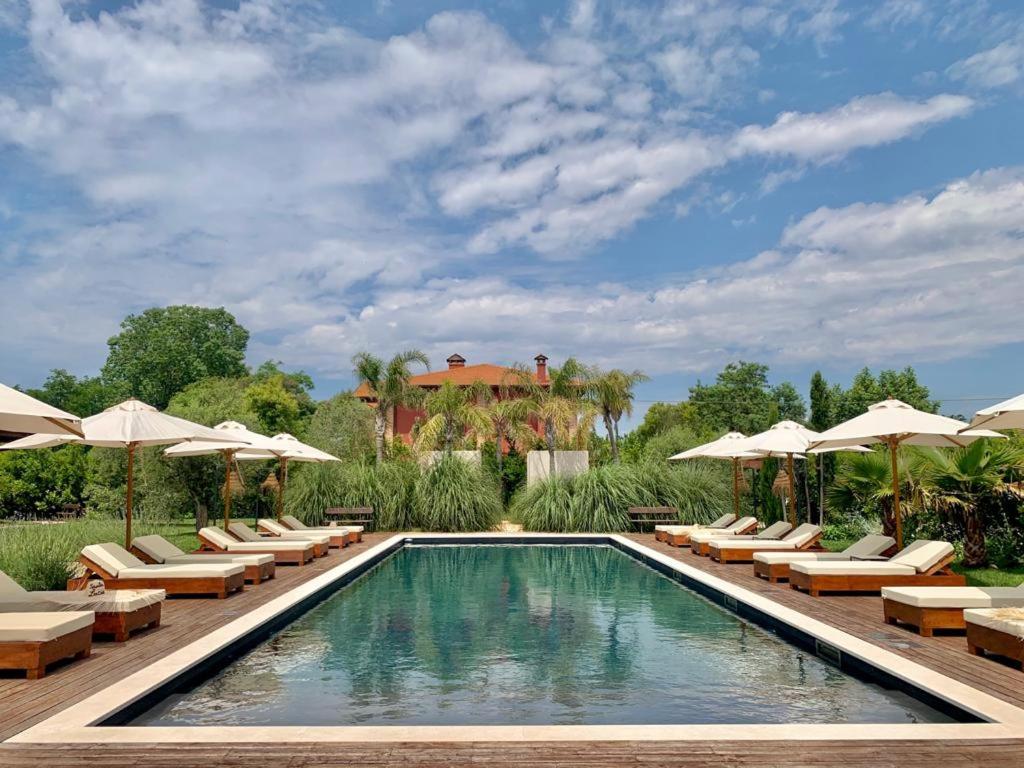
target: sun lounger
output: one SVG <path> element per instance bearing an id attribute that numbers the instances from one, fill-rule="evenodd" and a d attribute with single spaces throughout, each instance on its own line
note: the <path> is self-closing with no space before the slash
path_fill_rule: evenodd
<path id="1" fill-rule="evenodd" d="M 307 543 L 313 545 L 315 557 L 322 557 L 327 555 L 329 551 L 329 539 L 325 537 L 300 537 L 284 539 L 280 537 L 270 536 L 262 536 L 247 525 L 239 522 L 231 522 L 228 527 L 228 532 L 237 539 L 242 542 L 256 544 L 268 541 L 292 541 L 300 543 Z"/>
<path id="2" fill-rule="evenodd" d="M 887 587 L 882 589 L 884 619 L 889 625 L 906 624 L 915 627 L 921 636 L 932 636 L 934 629 L 966 629 L 964 610 L 969 609 L 1008 608 L 1024 608 L 1024 584 L 1017 587 Z"/>
<path id="3" fill-rule="evenodd" d="M 967 634 L 967 641 L 969 652 L 979 656 L 989 653 L 1015 660 L 1024 665 L 1024 611 L 1019 608 L 991 608 L 987 609 L 969 609 L 964 611 Z"/>
<path id="4" fill-rule="evenodd" d="M 101 578 L 108 589 L 164 589 L 169 596 L 180 595 L 212 595 L 222 599 L 232 592 L 244 590 L 244 569 L 242 565 L 214 563 L 206 564 L 148 565 L 121 546 L 111 543 L 87 545 L 82 551 L 79 559 L 88 573 Z"/>
<path id="5" fill-rule="evenodd" d="M 721 535 L 743 535 L 755 530 L 758 523 L 755 517 L 740 517 L 721 529 L 694 531 L 667 532 L 665 542 L 671 546 L 680 547 L 689 546 L 692 536 L 714 533 Z"/>
<path id="6" fill-rule="evenodd" d="M 709 544 L 709 556 L 720 563 L 752 563 L 756 553 L 764 551 L 776 552 L 808 550 L 816 546 L 822 535 L 821 527 L 806 522 L 777 540 L 756 540 L 732 541 L 728 539 L 714 539 Z"/>
<path id="7" fill-rule="evenodd" d="M 335 530 L 329 527 L 325 528 L 312 528 L 307 526 L 294 516 L 288 515 L 283 515 L 281 519 L 282 523 L 292 530 L 301 532 L 306 531 L 313 531 L 321 533 L 330 533 Z M 364 530 L 363 526 L 345 523 L 344 527 L 348 532 L 348 539 L 349 543 L 356 543 L 361 541 Z"/>
<path id="8" fill-rule="evenodd" d="M 867 535 L 840 552 L 829 552 L 825 551 L 815 552 L 806 551 L 790 552 L 759 552 L 754 555 L 754 574 L 773 583 L 788 579 L 790 566 L 793 562 L 819 562 L 848 561 L 855 558 L 872 558 L 880 556 L 895 545 L 895 540 L 891 537 L 879 535 Z"/>
<path id="9" fill-rule="evenodd" d="M 269 554 L 274 557 L 276 565 L 303 565 L 315 558 L 313 542 L 292 541 L 264 539 L 257 543 L 241 542 L 215 527 L 205 527 L 197 533 L 202 550 L 225 554 Z"/>
<path id="10" fill-rule="evenodd" d="M 298 540 L 307 539 L 334 548 L 342 548 L 348 545 L 348 533 L 346 528 L 338 528 L 332 535 L 326 531 L 313 530 L 299 531 L 293 531 L 274 520 L 268 519 L 259 519 L 257 525 L 259 530 L 273 537 L 279 537 L 283 539 Z"/>
<path id="11" fill-rule="evenodd" d="M 725 534 L 714 532 L 702 532 L 691 535 L 690 540 L 690 547 L 693 552 L 702 556 L 709 556 L 711 542 L 720 539 L 727 539 L 734 542 L 749 540 L 763 541 L 780 539 L 792 529 L 792 525 L 786 521 L 778 521 L 756 533 L 745 534 Z M 756 522 L 748 529 L 756 532 Z"/>
<path id="12" fill-rule="evenodd" d="M 654 529 L 655 537 L 657 541 L 667 541 L 669 534 L 673 535 L 677 537 L 685 537 L 688 539 L 691 534 L 698 531 L 717 530 L 722 530 L 737 519 L 733 513 L 727 513 L 709 524 L 677 525 L 673 524 L 663 525 L 656 525 Z"/>
<path id="13" fill-rule="evenodd" d="M 112 635 L 115 641 L 122 642 L 127 640 L 131 632 L 147 627 L 155 628 L 160 624 L 162 604 L 166 594 L 163 589 L 131 590 L 108 590 L 104 594 L 90 596 L 87 592 L 79 590 L 59 591 L 28 591 L 0 570 L 0 613 L 17 612 L 95 612 L 94 635 Z"/>
<path id="14" fill-rule="evenodd" d="M 57 661 L 70 657 L 81 659 L 90 656 L 95 615 L 90 611 L 68 611 L 54 612 L 30 611 L 0 613 L 0 669 L 25 670 L 28 679 L 38 679 L 45 675 L 47 666 Z"/>
<path id="15" fill-rule="evenodd" d="M 262 581 L 275 577 L 275 563 L 274 556 L 269 554 L 219 554 L 208 552 L 186 553 L 168 540 L 158 535 L 150 535 L 133 538 L 131 551 L 145 562 L 155 564 L 194 564 L 217 563 L 237 564 L 243 566 L 245 581 L 259 585 Z"/>
<path id="16" fill-rule="evenodd" d="M 790 586 L 794 589 L 804 590 L 815 596 L 823 592 L 879 592 L 885 586 L 964 586 L 965 578 L 951 571 L 954 554 L 953 546 L 947 542 L 920 540 L 886 561 L 856 560 L 840 562 L 797 562 L 790 565 Z"/>

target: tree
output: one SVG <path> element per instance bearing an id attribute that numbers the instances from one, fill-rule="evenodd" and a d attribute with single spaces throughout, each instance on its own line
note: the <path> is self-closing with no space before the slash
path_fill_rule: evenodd
<path id="1" fill-rule="evenodd" d="M 244 399 L 246 408 L 254 414 L 267 432 L 271 435 L 284 432 L 289 433 L 304 433 L 304 425 L 301 418 L 302 412 L 298 401 L 294 394 L 286 388 L 283 375 L 279 374 L 273 376 L 255 380 L 245 390 Z"/>
<path id="2" fill-rule="evenodd" d="M 820 371 L 815 371 L 811 378 L 809 390 L 810 398 L 810 428 L 821 433 L 833 426 L 833 398 L 834 390 L 829 388 L 828 384 Z M 825 503 L 825 489 L 830 483 L 835 471 L 835 457 L 830 454 L 817 454 L 812 458 L 815 464 L 817 484 L 817 518 L 819 523 L 824 519 Z"/>
<path id="3" fill-rule="evenodd" d="M 976 441 L 965 447 L 953 450 L 930 448 L 920 449 L 915 454 L 911 474 L 917 479 L 926 505 L 933 506 L 941 512 L 952 513 L 961 519 L 964 529 L 964 549 L 963 564 L 968 567 L 982 567 L 988 563 L 986 539 L 986 511 L 1007 496 L 1020 499 L 1021 493 L 1016 483 L 1024 469 L 1024 451 L 1018 445 L 982 439 Z"/>
<path id="4" fill-rule="evenodd" d="M 98 377 L 84 377 L 78 378 L 64 369 L 53 369 L 40 389 L 28 389 L 27 393 L 53 406 L 84 418 L 98 413 L 117 402 L 117 394 Z"/>
<path id="5" fill-rule="evenodd" d="M 656 402 L 651 404 L 646 411 L 640 425 L 631 431 L 627 437 L 644 442 L 675 427 L 682 427 L 694 433 L 711 438 L 711 433 L 705 434 L 702 430 L 702 426 L 697 415 L 697 409 L 693 403 L 685 401 L 677 403 Z"/>
<path id="6" fill-rule="evenodd" d="M 416 443 L 418 450 L 439 445 L 447 455 L 453 451 L 455 441 L 468 433 L 483 436 L 490 432 L 491 422 L 488 412 L 488 403 L 492 396 L 491 388 L 482 381 L 476 381 L 467 387 L 461 387 L 446 379 L 438 388 L 427 395 L 424 401 L 424 406 L 428 419 L 420 425 Z"/>
<path id="7" fill-rule="evenodd" d="M 363 460 L 374 454 L 374 435 L 373 414 L 365 404 L 346 391 L 318 404 L 306 433 L 305 442 L 344 460 Z"/>
<path id="8" fill-rule="evenodd" d="M 920 383 L 913 368 L 907 367 L 901 371 L 891 370 L 882 370 L 876 378 L 866 366 L 854 378 L 849 389 L 837 392 L 833 404 L 833 417 L 836 424 L 864 413 L 870 405 L 890 397 L 900 400 L 920 410 L 931 413 L 937 412 L 939 403 L 931 399 L 929 389 Z"/>
<path id="9" fill-rule="evenodd" d="M 384 441 L 387 428 L 388 416 L 396 407 L 413 405 L 419 403 L 423 396 L 422 390 L 409 384 L 412 374 L 411 363 L 419 363 L 429 370 L 429 361 L 425 354 L 418 350 L 412 349 L 396 354 L 386 365 L 383 360 L 367 352 L 358 353 L 352 360 L 355 375 L 360 384 L 366 384 L 377 400 L 374 416 L 377 464 L 382 464 L 384 457 Z"/>
<path id="10" fill-rule="evenodd" d="M 314 389 L 314 383 L 311 377 L 303 371 L 287 372 L 282 369 L 280 361 L 265 361 L 255 372 L 254 379 L 259 382 L 271 379 L 277 379 L 283 387 L 294 399 L 298 407 L 300 420 L 304 423 L 308 421 L 317 409 L 317 405 L 309 393 Z"/>
<path id="11" fill-rule="evenodd" d="M 595 369 L 589 372 L 588 391 L 603 421 L 608 437 L 613 463 L 619 463 L 619 423 L 623 415 L 631 415 L 634 396 L 633 390 L 636 385 L 650 379 L 644 373 L 638 370 L 627 372 L 617 368 L 606 372 Z"/>
<path id="12" fill-rule="evenodd" d="M 887 450 L 877 450 L 872 452 L 844 454 L 840 460 L 834 484 L 829 488 L 828 497 L 830 508 L 843 512 L 850 517 L 861 515 L 868 511 L 881 514 L 884 535 L 895 537 L 896 530 L 891 462 Z M 911 494 L 901 493 L 901 506 L 906 508 Z"/>
<path id="13" fill-rule="evenodd" d="M 765 430 L 773 423 L 771 419 L 771 406 L 775 406 L 779 419 L 801 421 L 805 418 L 805 408 L 803 400 L 792 384 L 786 382 L 773 387 L 767 383 L 768 366 L 762 364 L 742 361 L 728 364 L 717 376 L 714 385 L 704 385 L 699 382 L 690 389 L 690 403 L 695 407 L 698 419 L 707 430 L 718 433 L 730 430 L 736 430 L 749 435 Z"/>
<path id="14" fill-rule="evenodd" d="M 171 306 L 162 308 L 151 308 L 137 315 L 129 315 L 121 324 L 121 332 L 108 340 L 109 354 L 102 370 L 103 381 L 117 390 L 122 397 L 136 397 L 160 409 L 165 408 L 173 396 L 192 383 L 208 377 L 239 377 L 247 374 L 244 360 L 249 334 L 224 307 L 214 309 L 191 306 Z"/>
<path id="15" fill-rule="evenodd" d="M 495 464 L 499 477 L 504 477 L 504 451 L 505 443 L 517 448 L 528 447 L 537 441 L 537 435 L 528 422 L 530 414 L 530 401 L 521 396 L 511 395 L 506 391 L 502 397 L 491 401 L 487 408 L 487 415 L 495 442 Z"/>

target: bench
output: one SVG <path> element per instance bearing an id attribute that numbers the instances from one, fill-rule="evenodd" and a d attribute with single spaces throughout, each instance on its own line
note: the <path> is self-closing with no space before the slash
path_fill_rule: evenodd
<path id="1" fill-rule="evenodd" d="M 643 531 L 648 524 L 652 530 L 655 525 L 664 524 L 674 524 L 679 522 L 679 514 L 677 509 L 673 507 L 630 507 L 627 512 L 630 521 L 638 530 Z"/>
<path id="2" fill-rule="evenodd" d="M 367 532 L 373 531 L 374 521 L 374 511 L 372 507 L 333 507 L 325 509 L 324 516 L 327 518 L 333 520 L 343 527 L 346 524 L 363 526 Z"/>

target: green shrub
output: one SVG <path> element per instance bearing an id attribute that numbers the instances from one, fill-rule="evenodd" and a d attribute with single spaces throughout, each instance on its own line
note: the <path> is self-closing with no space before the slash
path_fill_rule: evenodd
<path id="1" fill-rule="evenodd" d="M 502 510 L 499 487 L 496 482 L 479 467 L 454 456 L 444 456 L 431 467 L 424 470 L 416 482 L 414 497 L 414 519 L 417 527 L 429 531 L 486 531 L 492 529 L 497 523 Z"/>
<path id="2" fill-rule="evenodd" d="M 323 513 L 328 507 L 372 507 L 375 512 L 375 526 L 381 530 L 408 530 L 413 524 L 412 514 L 413 492 L 418 473 L 416 465 L 409 462 L 386 462 L 380 466 L 356 462 L 308 465 L 292 476 L 290 486 L 286 494 L 286 510 L 310 525 L 321 525 L 325 520 Z"/>
<path id="3" fill-rule="evenodd" d="M 513 498 L 510 510 L 512 519 L 521 524 L 526 531 L 570 531 L 573 518 L 572 498 L 573 500 L 572 479 L 556 476 L 525 487 Z"/>

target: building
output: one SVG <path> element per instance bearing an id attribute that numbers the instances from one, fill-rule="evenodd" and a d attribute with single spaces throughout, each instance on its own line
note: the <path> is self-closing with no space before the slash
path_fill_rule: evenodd
<path id="1" fill-rule="evenodd" d="M 506 366 L 487 363 L 468 365 L 465 358 L 458 354 L 454 354 L 447 358 L 447 369 L 419 374 L 409 379 L 412 385 L 428 390 L 436 390 L 446 381 L 450 381 L 461 387 L 467 387 L 479 380 L 491 387 L 495 397 L 500 397 L 500 389 L 512 369 Z M 387 437 L 392 440 L 396 435 L 406 443 L 411 445 L 413 425 L 427 416 L 423 410 L 397 407 L 388 416 L 388 426 Z M 548 380 L 547 364 L 548 358 L 541 353 L 534 358 L 535 366 L 534 379 L 543 386 Z M 374 407 L 377 401 L 373 392 L 365 383 L 361 383 L 353 394 L 364 402 Z M 543 434 L 542 427 L 531 419 L 531 424 L 539 435 Z"/>

